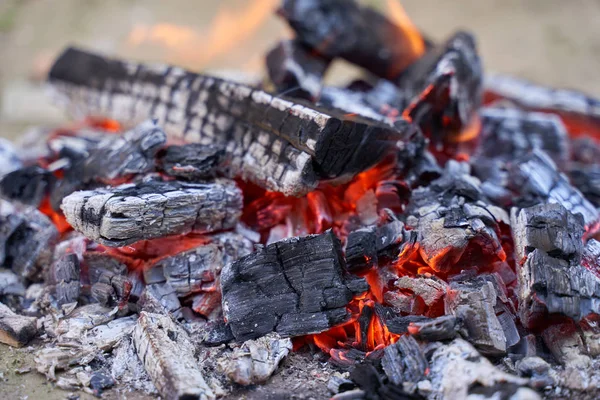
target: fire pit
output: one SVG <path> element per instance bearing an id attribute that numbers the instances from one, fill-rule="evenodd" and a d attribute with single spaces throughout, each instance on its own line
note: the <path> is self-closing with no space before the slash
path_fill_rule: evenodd
<path id="1" fill-rule="evenodd" d="M 33 346 L 36 369 L 59 388 L 100 394 L 107 389 L 136 390 L 168 399 L 299 398 L 309 381 L 322 380 L 334 399 L 489 399 L 596 398 L 600 393 L 600 207 L 600 101 L 573 91 L 548 89 L 510 77 L 484 75 L 474 36 L 459 31 L 440 43 L 427 41 L 405 16 L 391 18 L 349 0 L 284 0 L 277 12 L 294 31 L 294 38 L 277 43 L 265 57 L 269 82 L 254 85 L 191 72 L 178 67 L 135 62 L 68 47 L 54 62 L 47 79 L 55 100 L 78 117 L 72 124 L 40 133 L 41 154 L 1 142 L 0 215 L 0 342 L 16 347 Z M 323 84 L 323 77 L 335 59 L 343 59 L 365 70 L 365 78 L 339 88 Z"/>

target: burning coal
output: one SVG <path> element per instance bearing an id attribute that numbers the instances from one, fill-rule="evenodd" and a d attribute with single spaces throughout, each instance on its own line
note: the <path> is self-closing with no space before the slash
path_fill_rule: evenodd
<path id="1" fill-rule="evenodd" d="M 0 291 L 0 341 L 20 347 L 36 337 L 36 368 L 63 389 L 89 388 L 97 394 L 117 381 L 145 383 L 166 398 L 207 399 L 244 393 L 240 385 L 265 384 L 281 362 L 308 353 L 328 358 L 329 386 L 335 398 L 370 399 L 539 398 L 566 391 L 592 397 L 600 391 L 600 273 L 599 212 L 599 101 L 575 92 L 545 89 L 510 78 L 484 76 L 474 36 L 460 31 L 438 45 L 426 42 L 396 1 L 389 1 L 390 17 L 350 0 L 283 0 L 278 12 L 294 32 L 294 38 L 277 44 L 266 57 L 270 83 L 255 86 L 212 77 L 171 66 L 133 63 L 70 47 L 55 61 L 48 80 L 60 102 L 88 119 L 40 137 L 47 150 L 39 159 L 27 162 L 23 152 L 2 141 Z M 327 87 L 322 80 L 333 59 L 342 58 L 363 68 L 365 78 L 343 87 Z M 159 26 L 136 31 L 130 40 L 193 43 L 197 33 Z M 264 8 L 254 1 L 244 13 L 251 15 L 237 35 L 255 31 L 264 16 Z M 206 57 L 228 50 L 237 37 L 217 35 Z M 216 32 L 227 31 L 232 22 L 225 17 Z"/>

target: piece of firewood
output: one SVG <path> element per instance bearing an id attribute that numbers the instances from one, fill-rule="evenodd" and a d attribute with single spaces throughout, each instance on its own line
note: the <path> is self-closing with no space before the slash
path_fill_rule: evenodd
<path id="1" fill-rule="evenodd" d="M 354 0 L 284 0 L 279 13 L 289 24 L 296 34 L 297 39 L 317 53 L 329 59 L 339 57 L 365 68 L 374 74 L 389 79 L 395 78 L 409 65 L 420 57 L 424 48 L 424 43 L 418 32 L 411 33 L 412 27 L 399 26 L 374 9 L 362 6 Z"/>
<path id="2" fill-rule="evenodd" d="M 0 302 L 0 342 L 15 347 L 21 347 L 28 343 L 37 333 L 37 318 L 22 316 L 15 313 L 9 308 Z"/>
<path id="3" fill-rule="evenodd" d="M 288 239 L 268 245 L 247 256 L 243 257 L 224 268 L 221 275 L 222 303 L 225 317 L 236 339 L 240 341 L 259 337 L 270 332 L 276 332 L 285 337 L 321 332 L 331 327 L 346 321 L 349 316 L 346 306 L 355 295 L 367 289 L 366 282 L 361 279 L 353 279 L 344 273 L 344 264 L 339 241 L 330 230 L 325 233 Z"/>
<path id="4" fill-rule="evenodd" d="M 315 187 L 318 178 L 333 178 L 352 175 L 374 165 L 385 155 L 396 150 L 414 134 L 414 128 L 407 123 L 395 127 L 359 117 L 350 118 L 341 113 L 321 110 L 312 106 L 236 83 L 197 74 L 173 67 L 146 65 L 114 60 L 72 48 L 66 50 L 55 63 L 49 75 L 50 84 L 72 105 L 87 114 L 101 114 L 118 120 L 133 121 L 155 117 L 172 137 L 186 142 L 225 146 L 230 159 L 232 174 L 248 179 L 268 189 L 299 196 Z"/>
<path id="5" fill-rule="evenodd" d="M 136 326 L 133 333 L 133 342 L 139 358 L 160 394 L 167 400 L 186 400 L 191 399 L 206 400 L 215 399 L 215 395 L 204 379 L 198 362 L 193 355 L 194 346 L 187 333 L 167 316 L 153 313 L 141 312 Z"/>
<path id="6" fill-rule="evenodd" d="M 207 232 L 232 228 L 236 223 L 241 213 L 242 195 L 240 190 L 233 181 L 219 179 L 210 183 L 190 183 L 179 181 L 169 181 L 151 180 L 137 184 L 127 184 L 110 188 L 76 192 L 66 197 L 61 206 L 67 220 L 75 229 L 91 239 L 110 246 L 121 246 L 141 240 L 192 232 Z"/>
<path id="7" fill-rule="evenodd" d="M 226 161 L 226 152 L 224 146 L 206 145 L 194 143 L 183 145 L 174 145 L 166 147 L 163 152 L 159 156 L 159 162 L 162 169 L 165 173 L 171 176 L 192 180 L 199 180 L 213 177 L 221 170 L 220 166 Z"/>
<path id="8" fill-rule="evenodd" d="M 406 384 L 405 388 L 410 392 L 414 391 L 418 382 L 424 378 L 428 367 L 428 363 L 418 343 L 413 336 L 403 336 L 395 343 L 384 348 L 384 355 L 381 362 L 384 371 L 389 380 L 396 385 L 401 385 Z"/>

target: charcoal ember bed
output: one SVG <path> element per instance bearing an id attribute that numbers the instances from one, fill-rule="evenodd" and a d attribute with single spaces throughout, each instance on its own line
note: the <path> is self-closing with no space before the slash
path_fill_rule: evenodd
<path id="1" fill-rule="evenodd" d="M 295 37 L 278 43 L 264 56 L 268 80 L 253 86 L 168 66 L 137 63 L 75 48 L 64 50 L 52 67 L 47 81 L 59 103 L 89 117 L 39 138 L 47 149 L 37 159 L 4 141 L 0 143 L 0 342 L 16 347 L 32 345 L 36 370 L 62 389 L 92 392 L 136 390 L 168 399 L 291 398 L 305 393 L 312 398 L 359 399 L 493 399 L 596 398 L 600 395 L 600 133 L 599 100 L 575 92 L 543 88 L 511 78 L 485 76 L 474 35 L 459 31 L 439 43 L 428 42 L 407 18 L 391 18 L 352 0 L 283 0 L 277 14 L 290 25 Z M 335 88 L 323 80 L 336 58 L 358 65 L 363 78 Z"/>

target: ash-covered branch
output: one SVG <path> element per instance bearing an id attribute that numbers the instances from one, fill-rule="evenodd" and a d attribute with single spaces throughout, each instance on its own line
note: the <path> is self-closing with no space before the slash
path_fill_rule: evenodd
<path id="1" fill-rule="evenodd" d="M 137 184 L 128 184 L 110 188 L 76 192 L 66 197 L 61 206 L 67 220 L 73 227 L 91 239 L 110 246 L 122 246 L 140 240 L 193 232 L 208 232 L 232 228 L 236 223 L 241 213 L 242 201 L 242 194 L 233 181 L 217 180 L 211 183 L 190 183 L 179 181 L 148 180 Z"/>
<path id="2" fill-rule="evenodd" d="M 156 118 L 174 138 L 191 143 L 199 143 L 225 146 L 230 157 L 232 173 L 254 182 L 270 190 L 277 190 L 286 194 L 301 195 L 315 187 L 318 178 L 331 178 L 352 175 L 374 165 L 384 156 L 411 137 L 413 128 L 405 123 L 401 130 L 375 121 L 356 117 L 350 119 L 339 113 L 324 110 L 236 83 L 197 74 L 173 67 L 137 64 L 114 60 L 72 48 L 65 51 L 54 64 L 49 77 L 50 83 L 70 103 L 88 114 L 101 114 L 118 120 L 135 121 L 148 118 Z"/>

